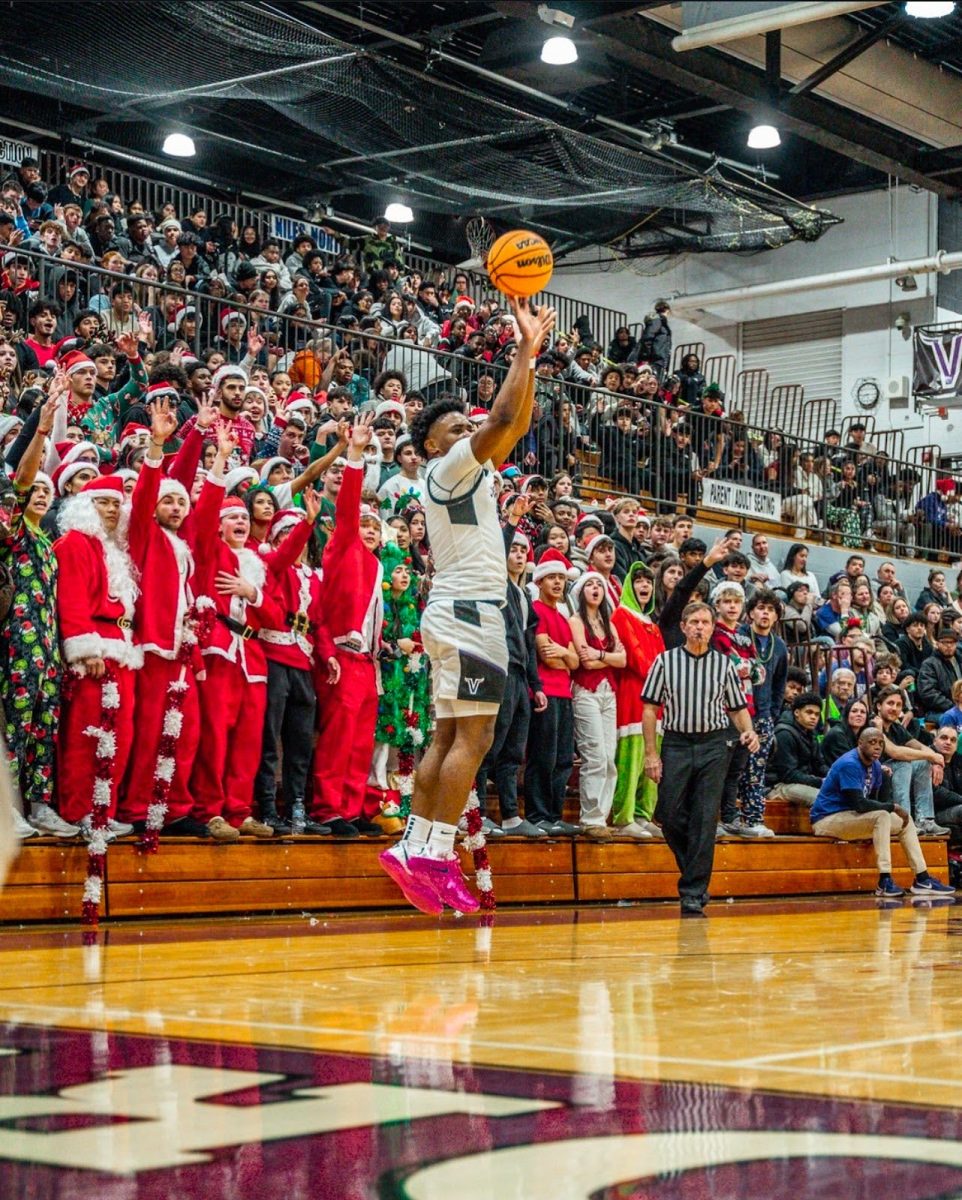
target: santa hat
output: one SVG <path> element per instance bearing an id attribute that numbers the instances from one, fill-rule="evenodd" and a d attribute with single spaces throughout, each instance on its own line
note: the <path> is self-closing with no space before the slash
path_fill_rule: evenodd
<path id="1" fill-rule="evenodd" d="M 125 498 L 124 481 L 119 472 L 106 476 L 100 476 L 87 482 L 82 488 L 80 494 L 91 499 L 119 499 L 122 503 Z"/>
<path id="2" fill-rule="evenodd" d="M 172 322 L 169 326 L 171 332 L 178 333 L 184 320 L 189 316 L 195 317 L 199 328 L 203 323 L 202 318 L 199 316 L 195 307 L 181 304 L 175 312 L 174 318 Z"/>
<path id="3" fill-rule="evenodd" d="M 52 478 L 44 472 L 38 470 L 34 478 L 34 487 L 37 483 L 46 484 L 54 492 L 54 486 Z"/>
<path id="4" fill-rule="evenodd" d="M 473 424 L 481 424 L 490 416 L 489 411 L 481 407 L 474 407 L 469 410 L 468 417 Z"/>
<path id="5" fill-rule="evenodd" d="M 224 364 L 213 374 L 211 382 L 212 389 L 216 390 L 226 379 L 233 378 L 241 379 L 246 384 L 248 381 L 248 375 L 241 366 L 234 364 Z"/>
<path id="6" fill-rule="evenodd" d="M 77 462 L 83 453 L 92 451 L 96 458 L 92 464 L 99 471 L 100 456 L 96 445 L 89 441 L 72 442 L 64 441 L 55 443 L 55 449 L 62 466 Z"/>
<path id="7" fill-rule="evenodd" d="M 77 350 L 73 350 L 64 355 L 59 362 L 60 367 L 68 377 L 81 370 L 89 368 L 95 370 L 95 363 L 83 351 Z"/>
<path id="8" fill-rule="evenodd" d="M 392 413 L 399 415 L 403 421 L 406 415 L 404 407 L 399 401 L 391 400 L 383 400 L 376 405 L 374 416 L 378 418 L 384 415 Z"/>
<path id="9" fill-rule="evenodd" d="M 273 517 L 270 525 L 269 536 L 272 541 L 291 528 L 302 523 L 306 517 L 303 511 L 295 508 L 279 510 Z"/>
<path id="10" fill-rule="evenodd" d="M 959 490 L 959 485 L 957 481 L 951 478 L 945 477 L 937 480 L 935 486 L 937 491 L 944 496 L 948 494 Z"/>
<path id="11" fill-rule="evenodd" d="M 220 326 L 222 333 L 226 333 L 231 322 L 239 322 L 245 330 L 248 322 L 244 314 L 236 310 L 226 310 L 220 320 Z"/>
<path id="12" fill-rule="evenodd" d="M 614 544 L 613 539 L 607 534 L 602 531 L 600 531 L 587 541 L 584 546 L 585 556 L 589 558 L 596 548 L 597 549 L 602 542 L 606 542 L 613 546 Z"/>
<path id="13" fill-rule="evenodd" d="M 120 480 L 122 485 L 128 482 L 136 483 L 139 477 L 138 472 L 129 468 L 120 468 L 112 473 L 111 478 L 115 478 Z"/>
<path id="14" fill-rule="evenodd" d="M 149 435 L 150 431 L 148 427 L 139 423 L 131 422 L 123 427 L 118 445 L 118 449 L 122 453 L 125 448 L 138 436 L 145 433 Z"/>
<path id="15" fill-rule="evenodd" d="M 149 385 L 146 392 L 145 403 L 149 404 L 152 402 L 166 398 L 170 400 L 175 404 L 179 403 L 180 399 L 180 395 L 176 388 L 168 382 L 158 382 Z M 140 425 L 136 428 L 142 428 Z"/>
<path id="16" fill-rule="evenodd" d="M 242 499 L 238 497 L 227 496 L 222 500 L 219 512 L 220 517 L 222 518 L 237 510 L 247 513 L 247 508 Z"/>
<path id="17" fill-rule="evenodd" d="M 395 456 L 397 456 L 398 452 L 404 447 L 412 443 L 412 439 L 409 433 L 404 433 L 397 438 L 395 444 Z"/>
<path id="18" fill-rule="evenodd" d="M 313 416 L 316 412 L 316 406 L 311 396 L 302 394 L 292 401 L 289 397 L 285 412 L 289 414 L 300 412 L 310 413 Z"/>
<path id="19" fill-rule="evenodd" d="M 530 539 L 523 533 L 519 530 L 516 530 L 512 539 L 512 544 L 519 544 L 530 550 Z"/>
<path id="20" fill-rule="evenodd" d="M 582 592 L 586 584 L 591 581 L 600 583 L 610 600 L 610 595 L 608 581 L 598 572 L 588 569 L 573 585 L 568 595 L 568 604 L 573 612 L 577 606 Z"/>
<path id="21" fill-rule="evenodd" d="M 527 494 L 532 485 L 537 483 L 546 487 L 548 486 L 547 481 L 543 475 L 533 474 L 523 478 L 520 487 L 520 494 Z"/>
<path id="22" fill-rule="evenodd" d="M 90 168 L 80 161 L 72 166 L 68 173 L 68 178 L 72 179 L 77 175 L 81 173 L 90 175 Z"/>
<path id="23" fill-rule="evenodd" d="M 473 311 L 475 307 L 473 300 L 469 297 L 465 295 L 459 295 L 454 303 L 455 311 L 458 307 L 467 306 Z"/>
<path id="24" fill-rule="evenodd" d="M 63 496 L 67 485 L 72 478 L 83 470 L 90 470 L 99 475 L 99 465 L 85 461 L 75 461 L 71 463 L 63 463 L 53 472 L 52 479 L 53 487 L 57 495 Z"/>
<path id="25" fill-rule="evenodd" d="M 273 456 L 265 461 L 260 470 L 259 481 L 266 484 L 272 470 L 276 467 L 282 465 L 292 467 L 292 465 L 288 459 L 282 456 Z"/>
<path id="26" fill-rule="evenodd" d="M 533 582 L 537 583 L 547 575 L 561 573 L 566 575 L 567 579 L 572 581 L 578 578 L 579 573 L 566 556 L 553 547 L 546 550 L 539 562 L 535 565 L 532 577 Z"/>
<path id="27" fill-rule="evenodd" d="M 725 593 L 737 593 L 744 600 L 745 593 L 743 585 L 737 581 L 725 579 L 722 579 L 712 588 L 709 599 L 713 603 Z"/>
<path id="28" fill-rule="evenodd" d="M 225 494 L 228 495 L 245 480 L 253 485 L 259 483 L 259 477 L 258 473 L 254 468 L 247 466 L 242 466 L 233 469 L 227 473 L 224 479 Z"/>
<path id="29" fill-rule="evenodd" d="M 180 496 L 189 506 L 190 502 L 190 497 L 186 488 L 177 480 L 165 476 L 160 483 L 158 495 L 158 500 L 170 495 Z"/>
<path id="30" fill-rule="evenodd" d="M 266 395 L 262 389 L 256 385 L 250 383 L 245 390 L 245 398 L 252 393 L 253 393 L 261 397 L 266 403 L 267 399 Z"/>

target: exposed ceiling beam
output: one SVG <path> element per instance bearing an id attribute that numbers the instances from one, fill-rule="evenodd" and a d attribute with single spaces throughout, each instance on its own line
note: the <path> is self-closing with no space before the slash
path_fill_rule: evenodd
<path id="1" fill-rule="evenodd" d="M 912 148 L 902 139 L 846 110 L 812 95 L 784 96 L 779 112 L 770 111 L 764 76 L 724 54 L 701 51 L 676 52 L 671 47 L 672 33 L 649 20 L 601 18 L 582 27 L 581 35 L 614 59 L 644 73 L 758 117 L 764 110 L 779 127 L 874 169 L 947 197 L 957 195 L 957 189 L 911 165 Z"/>
<path id="2" fill-rule="evenodd" d="M 824 81 L 847 65 L 869 48 L 885 38 L 894 28 L 903 22 L 903 12 L 899 11 L 885 22 L 874 29 L 868 30 L 858 37 L 840 52 L 791 88 L 789 94 L 794 95 L 803 95 L 820 86 Z"/>

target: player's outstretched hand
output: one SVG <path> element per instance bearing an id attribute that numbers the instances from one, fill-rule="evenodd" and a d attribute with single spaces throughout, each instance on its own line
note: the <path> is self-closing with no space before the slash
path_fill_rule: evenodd
<path id="1" fill-rule="evenodd" d="M 556 312 L 553 308 L 541 307 L 535 315 L 531 310 L 528 298 L 509 297 L 509 302 L 520 336 L 520 342 L 530 355 L 539 352 L 545 338 L 556 325 Z"/>

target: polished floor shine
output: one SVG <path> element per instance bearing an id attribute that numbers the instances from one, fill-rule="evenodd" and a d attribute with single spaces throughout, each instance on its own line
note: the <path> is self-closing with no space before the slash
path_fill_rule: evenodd
<path id="1" fill-rule="evenodd" d="M 209 1197 L 302 1200 L 641 1200 L 648 1197 L 862 1197 L 922 1200 L 962 1195 L 962 912 L 962 906 L 877 905 L 855 899 L 715 904 L 709 920 L 679 920 L 673 905 L 498 913 L 493 922 L 399 916 L 197 921 L 105 928 L 91 947 L 72 929 L 0 930 L 0 1195 L 61 1200 Z"/>

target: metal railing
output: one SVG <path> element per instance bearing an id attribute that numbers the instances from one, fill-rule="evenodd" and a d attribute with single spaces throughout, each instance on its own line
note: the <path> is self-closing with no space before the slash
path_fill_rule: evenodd
<path id="1" fill-rule="evenodd" d="M 173 204 L 182 218 L 198 208 L 208 211 L 212 221 L 224 216 L 230 217 L 240 230 L 246 225 L 254 225 L 262 239 L 270 233 L 270 218 L 284 202 L 266 201 L 260 206 L 242 203 L 238 194 L 231 196 L 159 180 L 92 159 L 85 159 L 94 178 L 99 175 L 106 179 L 112 192 L 129 200 L 137 198 L 151 213 L 160 213 L 166 204 Z M 626 313 L 546 291 L 534 299 L 536 303 L 549 305 L 558 309 L 559 327 L 570 334 L 580 320 L 586 321 L 592 336 L 606 348 L 618 327 L 627 323 Z M 402 245 L 406 267 L 424 277 L 453 282 L 458 267 Z M 40 153 L 41 175 L 51 183 L 65 177 L 69 162 L 75 159 L 58 151 L 42 149 Z M 498 296 L 484 273 L 468 272 L 474 299 Z M 348 253 L 355 236 L 339 234 L 343 252 Z M 297 205 L 288 203 L 285 207 L 298 212 L 302 211 Z M 290 247 L 285 243 L 285 258 Z"/>
<path id="2" fill-rule="evenodd" d="M 673 407 L 650 398 L 581 385 L 541 368 L 536 381 L 536 415 L 530 432 L 517 447 L 513 462 L 549 477 L 561 471 L 570 474 L 583 498 L 597 500 L 620 494 L 636 495 L 658 513 L 710 514 L 746 529 L 761 527 L 860 549 L 874 543 L 883 553 L 919 553 L 934 559 L 962 554 L 962 530 L 937 495 L 936 480 L 948 474 L 962 492 L 962 478 L 940 468 L 940 447 L 917 448 L 906 456 L 881 453 L 881 435 L 874 435 L 875 451 L 869 453 L 778 430 L 777 413 L 767 425 Z M 337 347 L 350 349 L 357 374 L 371 384 L 382 369 L 402 370 L 409 390 L 419 390 L 428 402 L 448 391 L 485 406 L 508 370 L 508 363 L 472 356 L 465 347 L 444 351 L 369 331 L 352 330 L 300 315 L 283 315 L 231 298 L 222 298 L 73 264 L 87 298 L 123 278 L 142 290 L 138 301 L 152 316 L 149 344 L 175 343 L 150 300 L 162 301 L 164 292 L 195 308 L 203 317 L 190 346 L 198 356 L 212 346 L 237 362 L 247 349 L 244 340 L 231 346 L 220 336 L 220 318 L 227 309 L 242 312 L 250 325 L 269 340 L 256 357 L 270 368 L 287 363 L 311 341 L 322 340 L 314 354 L 318 374 Z M 65 265 L 35 252 L 24 252 L 36 263 L 41 295 L 52 296 L 51 270 Z M 845 487 L 848 461 L 854 462 L 855 480 Z"/>

